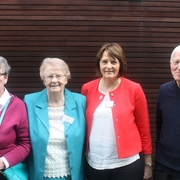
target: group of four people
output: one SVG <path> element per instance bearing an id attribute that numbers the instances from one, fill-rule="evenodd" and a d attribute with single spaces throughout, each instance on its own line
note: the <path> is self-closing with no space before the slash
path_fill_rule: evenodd
<path id="1" fill-rule="evenodd" d="M 5 58 L 0 57 L 0 164 L 1 176 L 5 175 L 8 179 L 33 180 L 140 180 L 152 178 L 152 146 L 149 121 L 147 101 L 141 85 L 124 77 L 127 69 L 127 63 L 123 50 L 119 44 L 115 43 L 107 43 L 101 47 L 96 57 L 96 69 L 98 78 L 84 84 L 81 90 L 81 94 L 70 91 L 65 87 L 71 77 L 71 75 L 68 65 L 62 60 L 58 58 L 47 58 L 42 61 L 40 68 L 40 76 L 46 88 L 40 92 L 25 95 L 24 102 L 17 97 L 8 92 L 4 85 L 7 83 L 10 70 L 10 66 Z M 154 176 L 154 180 L 180 180 L 180 142 L 178 141 L 180 136 L 180 69 L 180 45 L 172 53 L 170 61 L 171 70 L 174 80 L 161 86 L 158 96 L 157 105 L 157 136 L 156 141 L 157 143 Z"/>

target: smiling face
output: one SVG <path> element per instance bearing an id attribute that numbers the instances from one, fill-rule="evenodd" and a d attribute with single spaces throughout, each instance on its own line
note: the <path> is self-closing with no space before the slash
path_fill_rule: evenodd
<path id="1" fill-rule="evenodd" d="M 173 55 L 170 62 L 170 66 L 172 75 L 176 82 L 179 88 L 180 86 L 180 51 L 175 51 L 173 54 Z"/>
<path id="2" fill-rule="evenodd" d="M 64 71 L 62 68 L 62 67 L 50 64 L 45 68 L 43 75 L 44 76 L 43 81 L 43 82 L 47 89 L 48 93 L 60 93 L 58 92 L 64 91 L 65 85 L 67 84 L 67 80 L 68 81 Z"/>
<path id="3" fill-rule="evenodd" d="M 106 51 L 104 51 L 104 52 L 101 59 L 100 60 L 99 64 L 100 66 L 100 71 L 102 75 L 103 78 L 110 79 L 117 79 L 119 77 L 120 61 L 119 63 L 118 59 L 110 57 L 108 52 Z"/>

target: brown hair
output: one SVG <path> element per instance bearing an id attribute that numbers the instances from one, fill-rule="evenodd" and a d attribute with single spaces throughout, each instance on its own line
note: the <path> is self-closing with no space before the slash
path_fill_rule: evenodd
<path id="1" fill-rule="evenodd" d="M 103 45 L 98 52 L 96 56 L 96 72 L 98 76 L 101 76 L 100 67 L 100 61 L 103 55 L 104 51 L 107 51 L 110 57 L 114 59 L 117 59 L 120 63 L 119 76 L 125 75 L 125 74 L 127 70 L 127 64 L 124 52 L 122 48 L 119 44 L 115 43 L 107 43 Z"/>

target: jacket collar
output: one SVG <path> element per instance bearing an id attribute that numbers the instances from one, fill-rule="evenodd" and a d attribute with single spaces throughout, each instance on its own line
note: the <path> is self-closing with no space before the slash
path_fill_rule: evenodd
<path id="1" fill-rule="evenodd" d="M 47 95 L 47 91 L 45 88 L 39 95 L 38 99 L 35 106 L 37 106 L 36 107 L 35 111 L 38 118 L 39 119 L 40 119 L 42 123 L 49 132 L 49 128 L 48 111 L 48 104 Z M 73 121 L 76 117 L 75 116 L 76 103 L 75 103 L 73 95 L 70 91 L 65 88 L 65 108 L 64 110 L 66 117 L 70 117 L 74 119 L 71 119 L 71 123 L 68 121 L 66 121 L 64 122 L 65 126 L 65 132 L 73 122 Z"/>

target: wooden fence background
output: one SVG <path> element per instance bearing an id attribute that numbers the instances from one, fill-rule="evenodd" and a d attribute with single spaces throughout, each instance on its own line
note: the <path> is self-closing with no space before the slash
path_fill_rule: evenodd
<path id="1" fill-rule="evenodd" d="M 126 77 L 141 84 L 147 97 L 148 102 L 152 136 L 154 143 L 155 135 L 155 109 L 158 90 L 161 84 L 172 79 L 169 67 L 169 62 L 170 54 L 174 47 L 179 44 L 180 32 L 180 1 L 176 0 L 141 0 L 122 1 L 108 0 L 42 0 L 0 0 L 0 55 L 5 57 L 9 62 L 12 67 L 12 69 L 7 86 L 8 90 L 22 99 L 25 94 L 41 90 L 43 86 L 39 76 L 39 67 L 42 60 L 46 57 L 59 57 L 66 61 L 69 65 L 72 74 L 72 78 L 67 86 L 70 90 L 79 92 L 82 84 L 95 78 L 95 73 L 94 64 L 96 53 L 103 44 L 107 42 L 117 42 L 123 47 L 128 61 L 128 71 Z"/>

